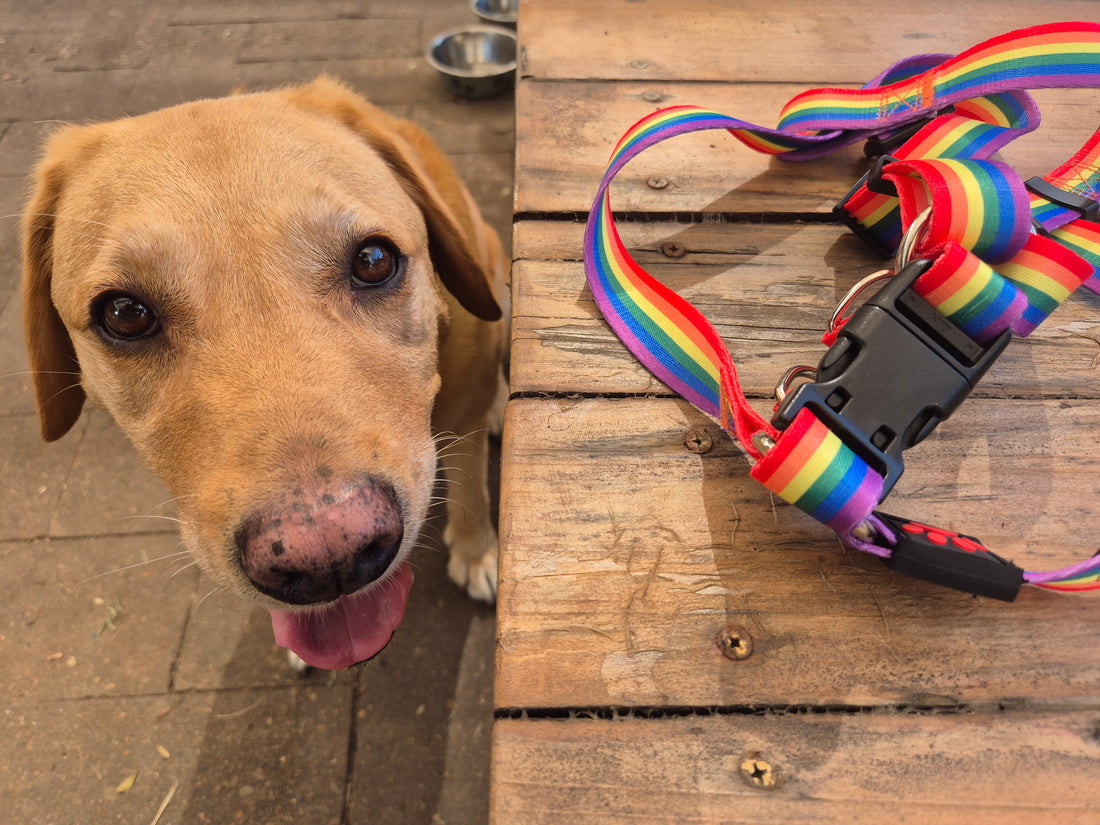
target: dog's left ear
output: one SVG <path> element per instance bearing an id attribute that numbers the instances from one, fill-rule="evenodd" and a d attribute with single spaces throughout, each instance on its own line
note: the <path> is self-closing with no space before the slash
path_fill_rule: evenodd
<path id="1" fill-rule="evenodd" d="M 490 280 L 471 245 L 478 216 L 472 213 L 458 176 L 430 139 L 415 125 L 389 116 L 333 79 L 323 77 L 309 85 L 284 91 L 294 105 L 320 112 L 345 124 L 376 150 L 397 175 L 406 191 L 423 212 L 428 230 L 430 253 L 440 279 L 465 309 L 480 319 L 493 322 L 502 318 L 502 311 L 490 284 Z M 425 173 L 425 166 L 431 169 L 431 176 Z"/>

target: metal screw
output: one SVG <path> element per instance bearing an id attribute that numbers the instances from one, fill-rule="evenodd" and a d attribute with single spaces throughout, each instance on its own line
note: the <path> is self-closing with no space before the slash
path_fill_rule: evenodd
<path id="1" fill-rule="evenodd" d="M 683 441 L 685 447 L 691 452 L 698 454 L 702 454 L 711 450 L 713 446 L 713 440 L 705 429 L 691 429 L 684 434 Z"/>
<path id="2" fill-rule="evenodd" d="M 673 241 L 662 244 L 661 251 L 666 257 L 676 259 L 684 257 L 687 253 L 687 249 L 684 245 Z"/>
<path id="3" fill-rule="evenodd" d="M 662 96 L 661 93 L 654 91 L 648 91 L 642 94 L 643 99 L 647 102 L 659 102 Z"/>
<path id="4" fill-rule="evenodd" d="M 758 753 L 753 753 L 746 756 L 740 767 L 742 775 L 746 782 L 753 787 L 763 789 L 774 789 L 778 783 L 778 771 Z"/>
<path id="5" fill-rule="evenodd" d="M 669 187 L 669 180 L 663 177 L 654 177 L 647 180 L 647 185 L 652 188 L 660 190 Z"/>
<path id="6" fill-rule="evenodd" d="M 741 626 L 729 626 L 722 630 L 716 638 L 716 643 L 723 656 L 733 661 L 742 661 L 750 657 L 753 652 L 753 637 Z"/>
<path id="7" fill-rule="evenodd" d="M 645 69 L 649 67 L 649 62 L 643 59 L 636 59 L 631 62 L 631 67 L 637 69 Z"/>

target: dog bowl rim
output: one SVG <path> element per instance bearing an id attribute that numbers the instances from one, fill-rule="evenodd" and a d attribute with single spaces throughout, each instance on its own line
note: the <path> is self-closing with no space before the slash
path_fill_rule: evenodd
<path id="1" fill-rule="evenodd" d="M 518 1 L 512 13 L 501 13 L 493 12 L 483 7 L 485 0 L 470 0 L 470 6 L 473 12 L 480 18 L 491 21 L 495 23 L 513 26 L 516 24 L 518 16 Z"/>
<path id="2" fill-rule="evenodd" d="M 446 40 L 459 34 L 480 33 L 502 36 L 511 41 L 518 47 L 518 39 L 515 32 L 502 26 L 484 24 L 486 25 L 464 25 L 441 32 L 432 38 L 426 49 L 426 60 L 435 69 L 445 75 L 467 79 L 490 78 L 505 74 L 516 69 L 517 63 L 515 58 L 506 63 L 486 64 L 495 67 L 496 71 L 488 72 L 462 69 L 440 62 L 434 55 L 434 50 Z"/>

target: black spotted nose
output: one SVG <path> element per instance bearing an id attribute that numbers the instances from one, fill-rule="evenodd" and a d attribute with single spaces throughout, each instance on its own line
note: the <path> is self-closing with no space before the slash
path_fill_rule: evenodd
<path id="1" fill-rule="evenodd" d="M 282 602 L 297 605 L 325 603 L 355 592 L 384 575 L 397 555 L 404 533 L 403 519 L 395 493 L 387 483 L 369 479 L 349 489 L 303 491 L 253 514 L 245 520 L 235 533 L 241 569 L 258 590 Z"/>

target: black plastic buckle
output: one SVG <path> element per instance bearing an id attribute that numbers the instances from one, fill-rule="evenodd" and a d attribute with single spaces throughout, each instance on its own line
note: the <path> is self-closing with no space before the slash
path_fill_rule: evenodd
<path id="1" fill-rule="evenodd" d="M 876 511 L 875 515 L 896 535 L 897 541 L 890 557 L 883 560 L 895 571 L 920 579 L 966 592 L 1010 602 L 1015 599 L 1023 583 L 1023 570 L 988 550 L 975 538 L 911 521 Z"/>
<path id="2" fill-rule="evenodd" d="M 1076 212 L 1085 220 L 1096 221 L 1100 211 L 1100 204 L 1095 200 L 1062 189 L 1050 183 L 1041 177 L 1034 177 L 1025 182 L 1025 187 L 1030 191 L 1058 205 Z"/>
<path id="3" fill-rule="evenodd" d="M 815 381 L 802 384 L 786 396 L 771 419 L 776 429 L 785 430 L 803 407 L 808 407 L 848 446 L 884 478 L 883 497 L 890 491 L 904 470 L 901 453 L 924 439 L 960 405 L 1011 340 L 1011 330 L 1006 330 L 985 348 L 970 338 L 911 289 L 911 284 L 931 266 L 932 260 L 919 259 L 908 264 L 892 280 L 853 314 L 819 364 Z"/>
<path id="4" fill-rule="evenodd" d="M 895 251 L 866 229 L 846 208 L 853 196 L 864 187 L 873 192 L 897 198 L 898 193 L 894 185 L 881 177 L 885 166 L 897 160 L 888 154 L 878 157 L 869 169 L 846 193 L 833 208 L 833 213 L 856 235 L 873 250 L 886 258 L 892 257 Z"/>

